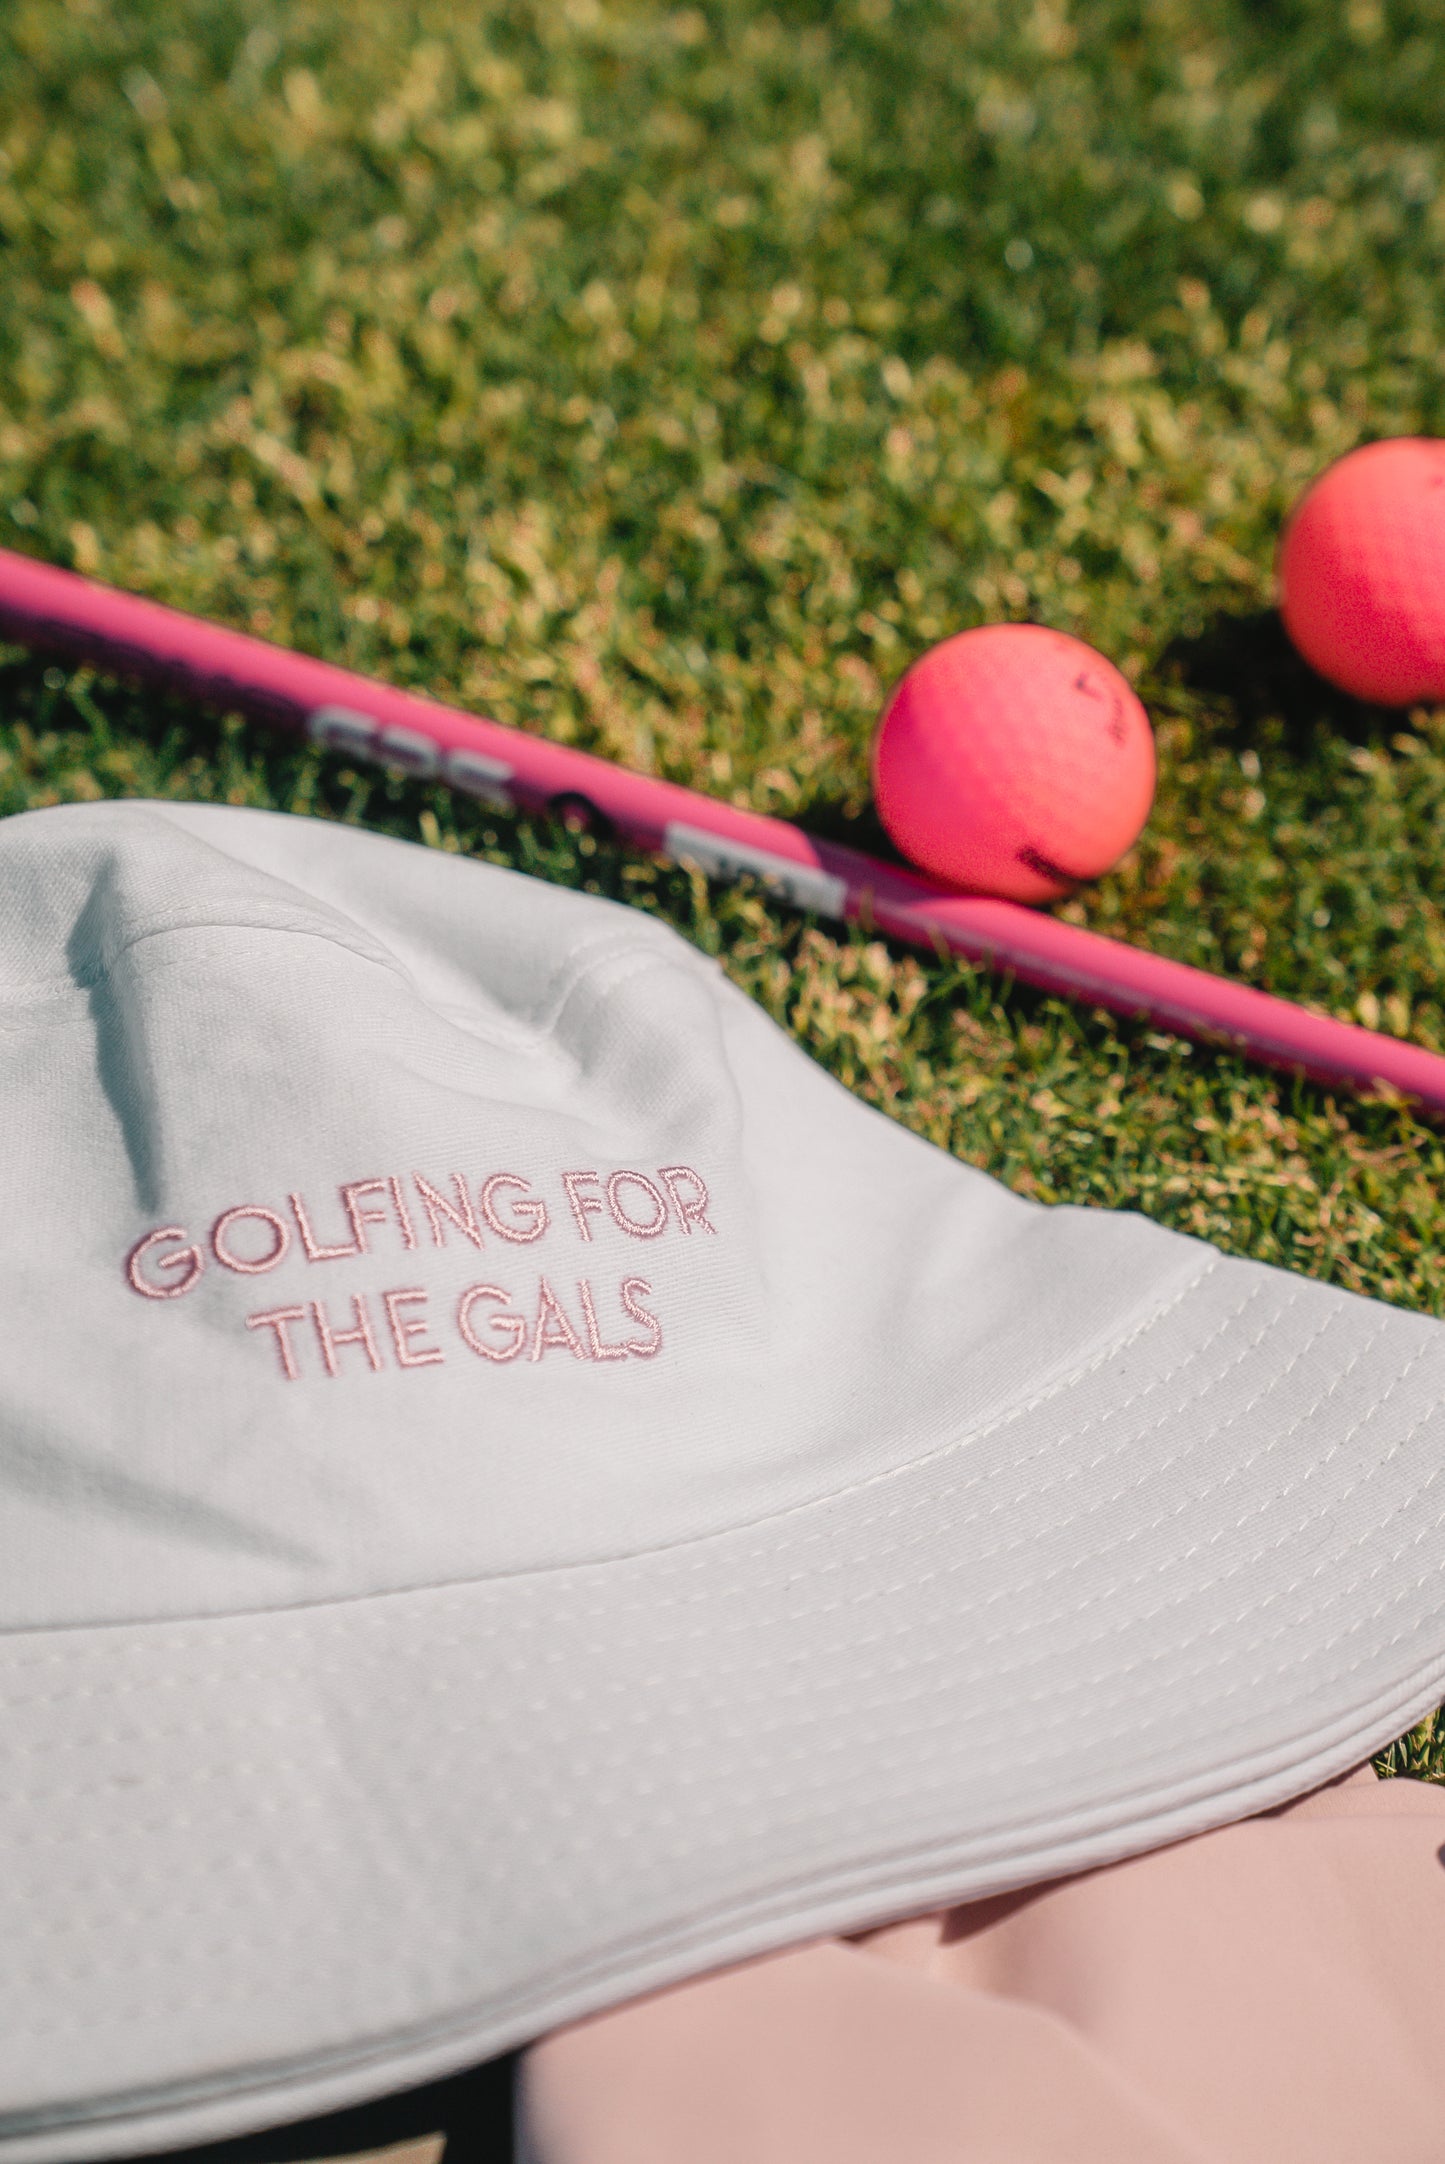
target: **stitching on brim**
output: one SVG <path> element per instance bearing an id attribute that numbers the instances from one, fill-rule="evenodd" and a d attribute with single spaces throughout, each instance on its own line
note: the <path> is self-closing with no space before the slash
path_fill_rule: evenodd
<path id="1" fill-rule="evenodd" d="M 638 1819 L 630 1825 L 609 1824 L 604 1836 L 589 1835 L 571 1845 L 568 1855 L 583 1856 L 600 1848 L 604 1839 L 610 1848 L 625 1842 L 635 1834 L 647 1834 L 656 1837 L 660 1824 L 685 1822 L 689 1827 L 728 1812 L 736 1824 L 738 1794 L 735 1788 L 726 1797 L 695 1795 L 688 1800 L 685 1812 L 654 1813 L 645 1821 Z M 330 1936 L 349 1927 L 352 1920 L 348 1917 L 327 1928 L 309 1920 L 287 1933 L 268 1932 L 263 1940 L 251 1942 L 263 1944 L 274 1953 L 277 1946 L 295 1942 L 302 1937 Z M 916 1769 L 918 1764 L 917 1747 L 927 1735 L 945 1729 L 957 1734 L 957 1711 L 949 1711 L 915 1729 L 911 1729 L 900 1740 L 908 1745 L 911 1753 L 910 1766 Z M 772 1769 L 801 1763 L 815 1770 L 821 1758 L 844 1747 L 833 1743 L 819 1745 L 818 1739 L 809 1739 L 787 1758 L 771 1760 Z M 562 1817 L 584 1818 L 594 1824 L 599 1814 L 598 1805 L 607 1803 L 608 1795 L 589 1785 L 587 1795 L 575 1808 L 564 1812 Z M 798 1789 L 795 1781 L 790 1781 L 783 1786 L 749 1792 L 754 1804 L 765 1804 L 777 1797 L 798 1801 Z M 1116 1732 L 1133 1739 L 1167 1719 L 1179 1720 L 1177 1704 L 1171 1704 L 1169 1713 L 1143 1722 L 1131 1721 L 1126 1730 Z M 10 2032 L 21 2037 L 63 2033 L 77 2026 L 76 2021 L 28 2027 Z M 108 1973 L 107 1964 L 98 1963 L 85 1966 L 73 1966 L 57 1974 L 71 1981 Z M 704 1776 L 675 1761 L 671 1765 L 676 1785 L 682 1791 L 699 1782 Z M 170 2002 L 151 2002 L 137 2011 L 150 2016 L 190 2004 L 188 1992 L 183 1998 Z M 1056 1755 L 1053 1741 L 1048 1741 L 1043 1748 L 1024 1761 L 1025 1765 L 1048 1762 Z M 228 1851 L 228 1862 L 232 1864 L 264 1858 L 269 1852 L 257 1849 L 248 1856 Z M 187 1816 L 152 1822 L 155 1831 L 193 1823 Z M 335 1842 L 315 1845 L 315 1853 L 355 1853 Z M 1339 1680 L 1354 1674 L 1370 1656 L 1363 1656 L 1338 1673 Z M 1237 1683 L 1220 1697 L 1234 1696 L 1242 1689 L 1252 1688 L 1256 1679 L 1248 1678 Z M 226 2004 L 254 1997 L 256 1986 L 249 1990 L 227 1996 Z M 1385 1651 L 1411 1634 L 1407 1631 L 1396 1634 L 1381 1651 Z M 217 1946 L 234 1947 L 239 1941 L 232 1932 Z M 1409 1591 L 1414 1591 L 1434 1575 L 1433 1571 L 1424 1575 Z M 173 1966 L 173 1957 L 168 1951 L 160 1957 L 167 1967 Z M 329 1963 L 319 1970 L 301 1973 L 335 1973 Z M 1330 1646 L 1342 1642 L 1348 1631 L 1327 1642 Z M 885 1711 L 893 1711 L 898 1701 L 890 1696 Z M 810 1821 L 816 1818 L 816 1810 L 809 1810 L 803 1816 Z M 1273 1672 L 1280 1675 L 1294 1664 L 1288 1663 Z M 877 1801 L 885 1806 L 888 1798 L 882 1795 Z M 1170 1678 L 1171 1689 L 1179 1678 Z M 292 1971 L 290 1981 L 299 1980 Z M 839 1810 L 844 1806 L 835 1797 Z M 190 1913 L 205 1913 L 194 1908 Z M 856 1743 L 845 1747 L 856 1749 Z M 278 1812 L 285 1806 L 277 1805 Z"/>
<path id="2" fill-rule="evenodd" d="M 1224 1258 L 1211 1253 L 1202 1267 L 1168 1299 L 1037 1395 L 1002 1411 L 982 1427 L 954 1437 L 902 1465 L 883 1468 L 846 1487 L 726 1529 L 625 1556 L 450 1582 L 440 1587 L 422 1586 L 261 1611 L 249 1610 L 156 1623 L 111 1623 L 73 1626 L 77 1632 L 103 1631 L 131 1639 L 121 1651 L 163 1650 L 169 1632 L 178 1646 L 189 1642 L 186 1635 L 262 1616 L 268 1624 L 294 1617 L 296 1629 L 315 1630 L 315 1618 L 328 1618 L 335 1627 L 346 1627 L 337 1619 L 391 1600 L 427 1596 L 442 1606 L 471 1598 L 478 1589 L 575 1591 L 574 1582 L 586 1575 L 643 1566 L 672 1571 L 707 1568 L 710 1556 L 691 1562 L 694 1552 L 738 1538 L 741 1534 L 842 1503 L 967 1448 L 1035 1410 L 1107 1362 L 1164 1319 L 1211 1275 Z M 58 1647 L 28 1659 L 14 1656 L 28 1638 L 54 1635 L 55 1626 L 0 1634 L 0 1669 L 35 1669 L 90 1658 L 89 1646 Z M 0 1699 L 0 1707 L 37 1701 Z M 131 1634 L 147 1633 L 144 1650 Z M 916 1507 L 932 1505 L 932 1495 Z"/>
<path id="3" fill-rule="evenodd" d="M 102 1699 L 108 1704 L 137 1691 L 157 1691 L 175 1684 L 182 1688 L 238 1680 L 257 1680 L 263 1676 L 274 1683 L 295 1676 L 316 1679 L 329 1675 L 348 1675 L 352 1664 L 345 1660 L 322 1663 L 310 1658 L 293 1668 L 236 1669 L 234 1663 L 197 1675 L 182 1673 L 141 1676 L 118 1687 L 73 1689 L 30 1699 L 16 1698 L 9 1702 L 18 1707 L 42 1705 L 89 1698 Z M 608 1604 L 579 1614 L 574 1608 L 568 1612 L 564 1627 L 571 1628 L 602 1622 L 614 1624 L 632 1615 L 644 1615 L 654 1621 L 660 1613 L 705 1605 L 715 1607 L 736 1602 L 739 1593 L 747 1590 L 731 1584 L 720 1588 L 702 1587 L 681 1595 L 657 1595 L 641 1601 Z M 916 1571 L 888 1586 L 870 1588 L 866 1596 L 857 1594 L 818 1606 L 794 1607 L 788 1620 L 795 1622 L 814 1621 L 833 1612 L 855 1611 L 863 1598 L 876 1600 L 915 1590 L 919 1584 L 969 1568 L 974 1559 L 967 1555 L 922 1579 Z M 719 1650 L 727 1639 L 751 1636 L 756 1620 L 750 1616 L 739 1623 L 721 1624 L 715 1619 L 683 1634 L 674 1630 L 668 1634 L 674 1646 L 688 1638 L 706 1642 L 708 1660 L 695 1671 L 680 1670 L 670 1679 L 678 1685 L 720 1673 Z M 1211 1626 L 1203 1635 L 1207 1636 L 1283 1600 L 1326 1569 L 1336 1570 L 1340 1554 L 1350 1553 L 1350 1548 L 1333 1553 L 1327 1560 L 1266 1597 Z M 509 1662 L 491 1672 L 497 1677 L 524 1673 L 538 1675 L 551 1668 L 567 1665 L 576 1658 L 576 1646 L 566 1644 Z M 431 1632 L 425 1641 L 434 1655 L 463 1645 L 476 1646 L 487 1642 L 499 1626 L 488 1625 L 480 1618 L 472 1631 L 443 1638 Z M 582 1693 L 570 1697 L 565 1693 L 535 1702 L 530 1711 L 550 1710 L 554 1712 L 567 1703 L 594 1703 L 613 1695 L 605 1686 L 600 1690 L 590 1683 Z M 850 1650 L 859 1652 L 918 1627 L 911 1619 L 903 1625 L 866 1636 L 849 1631 L 844 1639 Z M 1337 1591 L 1340 1599 L 1354 1592 L 1430 1532 L 1429 1526 L 1390 1558 Z M 1438 1400 L 1431 1403 L 1402 1438 L 1398 1439 L 1382 1464 L 1397 1456 L 1438 1409 Z M 385 1617 L 363 1615 L 351 1607 L 332 1619 L 343 1630 L 358 1622 L 367 1622 L 379 1629 L 386 1629 Z M 769 1673 L 780 1673 L 790 1666 L 816 1663 L 819 1657 L 817 1649 L 807 1649 L 770 1665 Z M 1250 1553 L 1212 1583 L 1216 1589 L 1244 1571 L 1252 1569 L 1266 1549 Z M 973 1643 L 973 1650 L 980 1651 L 1003 1640 L 1014 1639 L 1019 1635 L 1018 1627 L 1010 1622 L 1001 1630 Z M 1138 1628 L 1140 1619 L 1132 1616 L 1100 1633 L 1095 1633 L 1093 1642 L 1103 1645 L 1110 1637 Z M 1292 1525 L 1270 1546 L 1277 1547 L 1290 1540 L 1298 1540 L 1313 1522 L 1313 1518 Z M 1388 1389 L 1379 1399 L 1373 1400 L 1348 1434 L 1352 1435 L 1375 1413 L 1390 1393 Z M 1150 1615 L 1159 1616 L 1197 1596 L 1197 1588 L 1176 1600 L 1162 1602 Z M 247 1633 L 242 1643 L 272 1644 L 276 1636 L 274 1629 Z M 795 1577 L 796 1550 L 787 1549 L 767 1554 L 767 1560 L 788 1563 Z M 1125 1586 L 1133 1586 L 1151 1574 L 1151 1565 L 1131 1579 L 1117 1582 L 1112 1589 L 1116 1593 Z M 1369 1528 L 1352 1543 L 1351 1548 L 1361 1547 L 1381 1529 L 1377 1526 Z M 994 1673 L 1010 1673 L 1036 1664 L 1036 1656 Z M 1367 1468 L 1360 1481 L 1352 1484 L 1346 1495 L 1380 1470 L 1379 1464 Z M 910 1668 L 929 1665 L 927 1654 L 910 1654 Z M 1337 1508 L 1341 1498 L 1332 1497 L 1315 1518 Z M 1434 1483 L 1435 1472 L 1414 1492 L 1418 1496 Z M 512 1634 L 518 1618 L 508 1615 L 504 1627 Z M 131 1731 L 138 1738 L 152 1732 L 144 1728 Z M 895 1559 L 899 1551 L 895 1545 L 884 1552 Z M 920 1498 L 919 1508 L 928 1506 L 933 1498 Z M 437 1607 L 456 1606 L 456 1602 L 436 1603 Z M 811 1585 L 818 1573 L 810 1571 L 808 1581 Z M 1055 1619 L 1050 1617 L 1045 1627 L 1052 1627 Z M 518 1713 L 525 1714 L 529 1708 L 520 1708 Z M 438 1687 L 450 1691 L 450 1684 Z M 1214 1537 L 1222 1537 L 1226 1527 Z M 491 1605 L 499 1605 L 494 1596 Z M 1060 1616 L 1073 1612 L 1065 1609 Z"/>

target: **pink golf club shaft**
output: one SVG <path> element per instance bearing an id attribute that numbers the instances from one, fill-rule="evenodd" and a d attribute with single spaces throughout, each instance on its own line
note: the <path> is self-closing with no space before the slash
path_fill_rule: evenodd
<path id="1" fill-rule="evenodd" d="M 469 793 L 501 808 L 604 819 L 625 840 L 723 879 L 751 874 L 799 909 L 1007 972 L 1029 984 L 1205 1041 L 1231 1046 L 1269 1064 L 1358 1091 L 1389 1087 L 1435 1112 L 1445 1111 L 1445 1057 L 1002 900 L 959 894 L 847 847 L 815 839 L 788 822 L 732 807 L 681 786 L 650 778 L 18 555 L 0 549 L 0 632 L 24 643 L 303 731 L 316 743 Z"/>

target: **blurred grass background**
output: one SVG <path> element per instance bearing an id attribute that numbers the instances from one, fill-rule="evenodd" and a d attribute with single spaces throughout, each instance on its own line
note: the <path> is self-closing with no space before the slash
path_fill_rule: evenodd
<path id="1" fill-rule="evenodd" d="M 0 21 L 0 541 L 869 847 L 867 745 L 886 686 L 928 642 L 979 621 L 1028 617 L 1087 635 L 1136 680 L 1159 734 L 1161 799 L 1139 849 L 1065 915 L 1445 1051 L 1445 713 L 1382 714 L 1333 694 L 1292 658 L 1269 605 L 1279 524 L 1308 477 L 1361 439 L 1445 429 L 1445 0 L 720 0 L 680 9 L 645 0 L 13 0 Z M 1445 1307 L 1441 1138 L 1392 1104 L 1357 1104 L 963 970 L 813 928 L 773 905 L 563 831 L 530 825 L 11 650 L 0 665 L 0 811 L 116 793 L 212 797 L 350 819 L 632 900 L 698 940 L 859 1094 L 1033 1196 L 1134 1207 L 1227 1247 L 1439 1314 Z M 1427 1723 L 1380 1764 L 1445 1777 L 1445 1731 Z"/>

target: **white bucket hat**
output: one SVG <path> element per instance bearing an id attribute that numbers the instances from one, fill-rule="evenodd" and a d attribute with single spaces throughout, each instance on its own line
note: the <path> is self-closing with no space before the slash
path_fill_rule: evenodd
<path id="1" fill-rule="evenodd" d="M 1445 1328 L 1215 1251 L 1121 1212 L 1033 1206 L 858 1104 L 689 946 L 643 914 L 343 827 L 240 810 L 133 804 L 50 809 L 0 826 L 0 2158 L 73 2162 L 242 2132 L 436 2078 L 590 2010 L 749 1953 L 1099 1864 L 1277 1804 L 1363 1759 L 1445 1693 Z"/>

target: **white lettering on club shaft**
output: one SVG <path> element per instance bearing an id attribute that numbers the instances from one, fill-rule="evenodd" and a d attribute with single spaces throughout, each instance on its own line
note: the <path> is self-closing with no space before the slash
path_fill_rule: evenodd
<path id="1" fill-rule="evenodd" d="M 356 710 L 340 705 L 329 704 L 314 710 L 308 717 L 307 732 L 313 741 L 321 745 L 362 757 L 375 757 L 375 741 L 379 726 L 374 719 Z"/>
<path id="2" fill-rule="evenodd" d="M 746 873 L 800 910 L 841 921 L 844 916 L 847 893 L 846 881 L 822 869 L 687 823 L 671 822 L 664 831 L 664 852 L 679 862 L 694 865 L 710 876 L 730 881 Z"/>
<path id="3" fill-rule="evenodd" d="M 504 812 L 515 811 L 515 799 L 510 785 L 515 770 L 507 762 L 467 749 L 452 749 L 444 754 L 443 769 L 445 779 L 453 786 Z"/>

